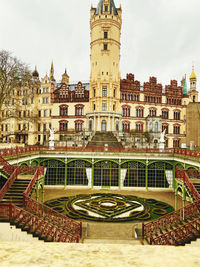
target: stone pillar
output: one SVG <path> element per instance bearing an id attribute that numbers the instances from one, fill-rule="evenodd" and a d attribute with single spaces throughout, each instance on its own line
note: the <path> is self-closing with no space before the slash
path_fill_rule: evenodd
<path id="1" fill-rule="evenodd" d="M 89 131 L 89 116 L 87 116 L 86 123 L 86 131 Z"/>
<path id="2" fill-rule="evenodd" d="M 100 115 L 98 115 L 98 119 L 97 128 L 98 131 L 101 131 L 101 124 L 100 119 Z"/>
<path id="3" fill-rule="evenodd" d="M 113 130 L 111 129 L 110 128 L 111 124 L 110 126 L 111 122 L 111 116 L 109 114 L 108 119 L 108 131 L 112 130 L 111 131 Z"/>
<path id="4" fill-rule="evenodd" d="M 114 126 L 115 118 L 113 114 L 112 119 L 112 131 L 115 131 L 115 124 Z"/>
<path id="5" fill-rule="evenodd" d="M 122 132 L 122 119 L 120 117 L 119 122 L 119 132 Z"/>
<path id="6" fill-rule="evenodd" d="M 94 115 L 94 131 L 96 131 L 96 115 Z"/>

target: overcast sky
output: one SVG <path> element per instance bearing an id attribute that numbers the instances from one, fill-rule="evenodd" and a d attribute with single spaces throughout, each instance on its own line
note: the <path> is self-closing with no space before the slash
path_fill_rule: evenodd
<path id="1" fill-rule="evenodd" d="M 41 77 L 47 72 L 49 73 L 51 61 L 54 60 L 55 76 L 59 80 L 66 66 L 71 81 L 85 81 L 89 80 L 90 72 L 90 36 L 89 19 L 91 3 L 95 8 L 99 0 L 0 0 L 1 15 L 0 18 L 0 49 L 12 51 L 14 55 L 30 65 L 31 69 L 36 65 Z M 121 39 L 121 63 L 120 67 L 122 78 L 128 73 L 134 73 L 136 79 L 142 82 L 147 81 L 150 76 L 156 76 L 161 83 L 168 84 L 171 79 L 181 80 L 182 77 L 186 72 L 188 79 L 191 72 L 192 64 L 194 60 L 197 77 L 200 79 L 200 36 L 199 32 L 200 22 L 200 0 L 115 0 L 116 6 L 122 5 L 122 12 L 123 23 Z"/>

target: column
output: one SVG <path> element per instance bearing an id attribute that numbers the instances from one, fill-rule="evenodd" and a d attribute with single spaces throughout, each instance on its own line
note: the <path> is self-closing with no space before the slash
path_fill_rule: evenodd
<path id="1" fill-rule="evenodd" d="M 65 181 L 64 185 L 66 188 L 67 184 L 67 163 L 68 159 L 66 157 L 65 159 Z"/>
<path id="2" fill-rule="evenodd" d="M 101 131 L 101 124 L 100 119 L 100 115 L 98 115 L 98 124 L 97 122 L 98 126 L 97 124 L 97 130 L 100 131 Z"/>
<path id="3" fill-rule="evenodd" d="M 96 131 L 96 115 L 94 115 L 94 131 Z"/>
<path id="4" fill-rule="evenodd" d="M 175 190 L 175 212 L 178 208 L 177 205 L 178 195 L 177 190 Z"/>
<path id="5" fill-rule="evenodd" d="M 108 119 L 108 131 L 112 130 L 111 131 L 113 130 L 111 129 L 110 128 L 111 124 L 110 126 L 111 122 L 111 116 L 109 114 Z"/>
<path id="6" fill-rule="evenodd" d="M 118 175 L 119 177 L 118 178 L 119 184 L 118 185 L 120 190 L 121 186 L 121 159 L 119 159 L 119 170 Z"/>
<path id="7" fill-rule="evenodd" d="M 122 132 L 122 119 L 120 117 L 119 122 L 119 132 Z"/>
<path id="8" fill-rule="evenodd" d="M 86 131 L 89 131 L 89 116 L 87 116 L 86 125 Z"/>
<path id="9" fill-rule="evenodd" d="M 145 185 L 147 191 L 148 189 L 148 164 L 149 162 L 147 158 L 146 162 L 145 171 Z"/>
<path id="10" fill-rule="evenodd" d="M 92 159 L 92 187 L 91 185 L 92 189 L 94 185 L 94 159 Z"/>

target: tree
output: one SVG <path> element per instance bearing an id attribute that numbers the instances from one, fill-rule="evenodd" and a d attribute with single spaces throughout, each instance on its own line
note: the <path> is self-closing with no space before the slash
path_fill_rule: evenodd
<path id="1" fill-rule="evenodd" d="M 2 108 L 3 104 L 4 104 L 13 97 L 13 94 L 16 88 L 28 83 L 30 86 L 31 78 L 32 76 L 27 64 L 24 63 L 15 57 L 12 56 L 11 53 L 5 50 L 1 50 L 0 53 L 0 111 Z"/>
<path id="2" fill-rule="evenodd" d="M 28 65 L 15 57 L 13 57 L 11 53 L 5 50 L 0 50 L 0 123 L 6 123 L 1 127 L 3 128 L 1 136 L 2 139 L 7 136 L 12 135 L 19 134 L 25 131 L 28 131 L 29 123 L 24 122 L 28 121 L 34 122 L 36 115 L 30 108 L 32 103 L 33 105 L 34 94 L 37 93 L 37 88 L 39 88 L 39 75 L 33 76 L 29 69 Z M 12 129 L 5 130 L 5 127 L 8 122 Z M 17 124 L 21 121 L 20 130 Z"/>

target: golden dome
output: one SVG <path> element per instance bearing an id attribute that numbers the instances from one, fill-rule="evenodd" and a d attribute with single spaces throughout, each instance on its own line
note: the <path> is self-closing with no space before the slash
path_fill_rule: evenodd
<path id="1" fill-rule="evenodd" d="M 190 76 L 190 79 L 197 79 L 197 77 L 194 71 L 194 67 L 193 66 L 192 72 Z"/>

